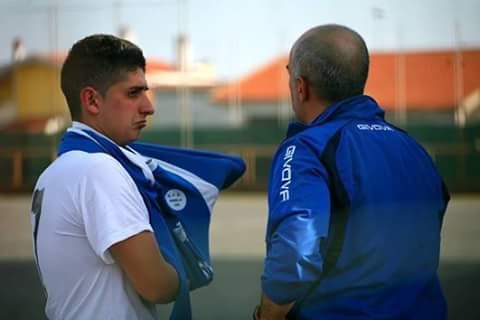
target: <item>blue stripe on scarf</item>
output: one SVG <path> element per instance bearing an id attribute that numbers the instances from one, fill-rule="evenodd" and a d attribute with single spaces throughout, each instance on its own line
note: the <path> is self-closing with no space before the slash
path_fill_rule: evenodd
<path id="1" fill-rule="evenodd" d="M 212 279 L 213 274 L 210 266 L 209 239 L 210 210 L 199 190 L 187 180 L 173 173 L 163 169 L 159 166 L 153 172 L 155 183 L 151 183 L 145 176 L 140 168 L 129 160 L 117 145 L 89 130 L 82 130 L 95 140 L 72 131 L 65 133 L 59 147 L 59 155 L 72 150 L 79 150 L 91 153 L 100 152 L 107 153 L 114 157 L 121 164 L 134 180 L 140 192 L 149 212 L 150 222 L 154 231 L 156 239 L 165 258 L 177 271 L 180 281 L 180 287 L 170 319 L 191 319 L 191 311 L 189 291 L 208 284 Z M 245 169 L 244 163 L 240 158 L 213 153 L 204 152 L 147 144 L 134 143 L 130 146 L 144 156 L 164 161 L 191 172 L 219 189 L 227 188 L 242 175 Z M 164 200 L 168 190 L 181 190 L 185 196 L 186 202 L 181 210 L 175 210 Z"/>

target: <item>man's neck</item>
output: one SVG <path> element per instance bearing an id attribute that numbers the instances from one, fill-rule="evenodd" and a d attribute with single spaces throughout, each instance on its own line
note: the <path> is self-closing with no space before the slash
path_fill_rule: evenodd
<path id="1" fill-rule="evenodd" d="M 80 121 L 72 121 L 72 127 L 75 128 L 82 130 L 90 130 L 97 134 L 113 143 L 118 145 L 118 144 L 102 132 L 90 124 Z"/>
<path id="2" fill-rule="evenodd" d="M 308 125 L 312 123 L 321 114 L 327 109 L 330 104 L 330 103 L 326 101 L 322 101 L 316 100 L 309 103 L 311 104 L 307 106 L 305 114 L 303 118 L 303 123 Z"/>

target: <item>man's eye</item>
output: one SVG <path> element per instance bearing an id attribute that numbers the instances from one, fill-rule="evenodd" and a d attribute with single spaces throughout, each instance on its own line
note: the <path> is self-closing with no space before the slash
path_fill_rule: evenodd
<path id="1" fill-rule="evenodd" d="M 129 97 L 137 97 L 140 93 L 142 91 L 138 90 L 133 90 L 135 91 L 129 91 L 128 94 Z"/>

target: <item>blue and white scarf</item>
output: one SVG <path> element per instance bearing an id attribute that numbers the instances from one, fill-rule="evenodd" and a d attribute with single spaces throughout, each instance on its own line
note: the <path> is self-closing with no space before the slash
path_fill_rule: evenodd
<path id="1" fill-rule="evenodd" d="M 99 134 L 83 124 L 74 123 L 73 127 L 68 129 L 62 138 L 58 153 L 60 155 L 69 151 L 79 150 L 91 153 L 107 153 L 116 159 L 132 177 L 140 192 L 148 210 L 150 221 L 158 244 L 164 257 L 177 271 L 180 282 L 179 290 L 170 319 L 192 319 L 189 291 L 206 285 L 213 279 L 213 270 L 211 266 L 209 248 L 209 228 L 211 212 L 220 190 L 227 188 L 242 176 L 245 170 L 245 164 L 240 158 L 221 154 L 162 146 L 153 144 L 133 143 L 125 147 L 120 147 L 109 139 Z"/>

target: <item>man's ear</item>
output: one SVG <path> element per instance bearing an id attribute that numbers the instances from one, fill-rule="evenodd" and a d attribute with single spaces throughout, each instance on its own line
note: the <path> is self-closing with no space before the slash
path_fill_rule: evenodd
<path id="1" fill-rule="evenodd" d="M 88 114 L 96 115 L 100 112 L 99 101 L 99 93 L 94 88 L 90 87 L 84 87 L 80 92 L 80 99 L 83 110 Z"/>
<path id="2" fill-rule="evenodd" d="M 310 94 L 309 89 L 310 89 L 308 85 L 307 81 L 305 78 L 300 76 L 300 77 L 296 79 L 296 84 L 297 84 L 296 88 L 299 99 L 300 102 L 304 102 L 309 99 Z"/>

